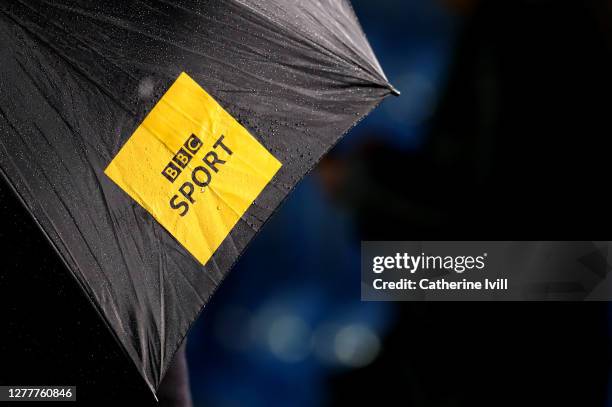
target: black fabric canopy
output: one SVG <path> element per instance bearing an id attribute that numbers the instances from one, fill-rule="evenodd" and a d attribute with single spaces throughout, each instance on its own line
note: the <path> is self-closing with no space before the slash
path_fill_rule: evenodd
<path id="1" fill-rule="evenodd" d="M 0 165 L 2 172 L 154 392 L 189 328 L 223 278 L 257 232 L 291 190 L 341 136 L 389 94 L 397 93 L 389 84 L 364 35 L 349 3 L 345 0 L 295 1 L 269 0 L 166 1 L 10 0 L 0 3 Z"/>

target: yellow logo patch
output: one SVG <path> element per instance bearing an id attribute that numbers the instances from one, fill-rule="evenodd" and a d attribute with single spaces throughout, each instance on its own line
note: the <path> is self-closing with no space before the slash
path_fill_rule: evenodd
<path id="1" fill-rule="evenodd" d="M 280 168 L 282 164 L 276 159 L 204 90 L 186 74 L 182 73 L 143 121 L 105 170 L 105 174 L 151 214 L 165 228 L 204 266 L 238 221 Z"/>

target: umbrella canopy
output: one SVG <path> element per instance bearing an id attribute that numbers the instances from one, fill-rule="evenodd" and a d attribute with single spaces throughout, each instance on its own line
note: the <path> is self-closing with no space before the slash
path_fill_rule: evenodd
<path id="1" fill-rule="evenodd" d="M 193 321 L 247 245 L 291 190 L 344 133 L 388 95 L 396 92 L 389 84 L 346 0 L 328 0 L 296 2 L 279 0 L 167 1 L 24 0 L 0 2 L 0 169 L 154 392 Z"/>

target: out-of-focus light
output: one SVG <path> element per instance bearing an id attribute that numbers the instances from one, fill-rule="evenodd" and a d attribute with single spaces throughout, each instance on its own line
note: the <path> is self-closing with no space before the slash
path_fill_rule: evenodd
<path id="1" fill-rule="evenodd" d="M 335 336 L 334 345 L 334 350 L 337 360 L 342 364 L 349 367 L 362 367 L 366 366 L 376 359 L 380 351 L 381 347 L 380 339 L 376 333 L 366 325 L 360 324 L 351 324 L 343 327 L 339 330 Z"/>
<path id="2" fill-rule="evenodd" d="M 299 362 L 305 359 L 310 355 L 311 349 L 311 338 L 312 334 L 311 329 L 301 316 L 297 310 L 284 304 L 271 304 L 262 307 L 258 310 L 251 320 L 250 325 L 252 336 L 257 342 L 261 346 L 268 350 L 275 358 L 287 363 L 294 363 Z"/>
<path id="3" fill-rule="evenodd" d="M 270 350 L 278 359 L 288 363 L 294 363 L 304 360 L 310 354 L 310 330 L 307 324 L 299 317 L 295 315 L 287 314 L 275 318 L 270 325 L 267 334 L 267 343 Z"/>

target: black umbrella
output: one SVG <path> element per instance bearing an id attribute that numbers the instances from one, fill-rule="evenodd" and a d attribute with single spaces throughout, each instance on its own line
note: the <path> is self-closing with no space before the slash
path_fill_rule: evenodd
<path id="1" fill-rule="evenodd" d="M 0 162 L 1 170 L 154 392 L 194 319 L 258 230 L 297 183 L 352 125 L 362 118 L 386 96 L 397 92 L 388 84 L 347 0 L 329 0 L 296 2 L 279 0 L 165 1 L 24 0 L 0 2 Z"/>

